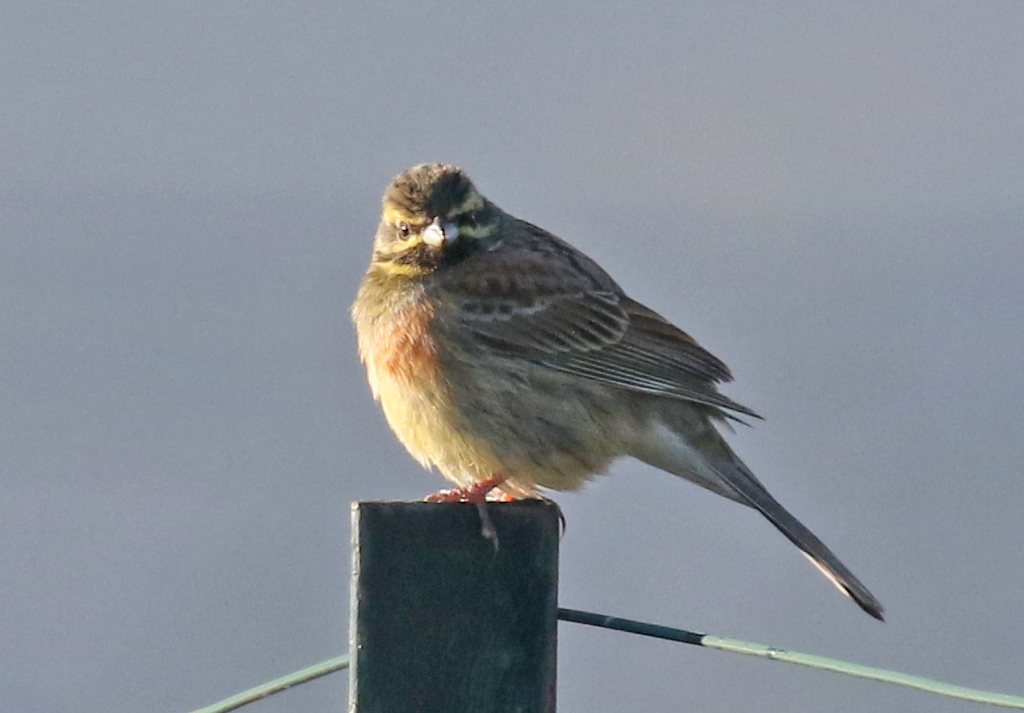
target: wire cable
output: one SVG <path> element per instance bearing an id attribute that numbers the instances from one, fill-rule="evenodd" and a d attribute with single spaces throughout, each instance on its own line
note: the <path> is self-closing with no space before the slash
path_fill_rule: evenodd
<path id="1" fill-rule="evenodd" d="M 912 688 L 943 696 L 984 704 L 1024 710 L 1024 697 L 969 688 L 927 678 L 764 645 L 730 638 L 698 633 L 670 627 L 579 610 L 558 608 L 558 620 L 620 631 L 719 650 L 755 656 Z M 191 712 L 196 713 L 226 713 L 291 687 L 348 667 L 350 663 L 350 655 L 344 655 L 309 667 L 245 691 L 220 702 Z"/>
<path id="2" fill-rule="evenodd" d="M 985 704 L 1020 709 L 1024 709 L 1024 697 L 985 691 L 956 685 L 923 677 L 853 663 L 816 655 L 803 653 L 730 638 L 692 632 L 684 630 L 577 610 L 559 608 L 558 618 L 565 621 L 616 630 L 774 660 L 922 690 L 939 695 Z"/>
<path id="3" fill-rule="evenodd" d="M 242 692 L 212 705 L 191 711 L 193 713 L 226 713 L 289 688 L 346 668 L 350 665 L 350 656 L 346 654 L 311 666 Z"/>

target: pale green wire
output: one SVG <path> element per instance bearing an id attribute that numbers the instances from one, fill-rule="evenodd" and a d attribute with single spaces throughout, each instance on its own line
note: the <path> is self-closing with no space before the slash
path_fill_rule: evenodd
<path id="1" fill-rule="evenodd" d="M 575 610 L 559 609 L 559 618 L 563 620 L 681 642 L 731 652 L 755 656 L 917 689 L 939 695 L 979 703 L 1024 710 L 1024 697 L 969 688 L 922 677 L 763 645 L 730 638 L 699 634 L 694 632 Z M 348 667 L 351 659 L 346 655 L 323 662 L 272 681 L 191 713 L 225 713 L 293 686 Z"/>
<path id="2" fill-rule="evenodd" d="M 700 643 L 705 647 L 745 654 L 831 671 L 857 677 L 905 686 L 945 696 L 981 703 L 1011 708 L 1024 709 L 1024 697 L 997 693 L 964 687 L 918 676 L 852 663 L 820 656 L 781 649 L 745 641 L 705 634 Z"/>
<path id="3" fill-rule="evenodd" d="M 350 656 L 346 654 L 314 665 L 271 681 L 233 696 L 217 703 L 191 712 L 193 713 L 226 713 L 291 687 L 348 667 L 350 663 Z"/>
<path id="4" fill-rule="evenodd" d="M 704 634 L 658 625 L 583 611 L 560 608 L 557 613 L 560 620 L 572 622 L 738 653 L 752 655 L 894 684 L 909 687 L 944 696 L 957 698 L 974 702 L 1024 710 L 1024 697 L 973 689 L 912 675 L 860 665 L 820 656 L 800 653 L 749 642 Z"/>

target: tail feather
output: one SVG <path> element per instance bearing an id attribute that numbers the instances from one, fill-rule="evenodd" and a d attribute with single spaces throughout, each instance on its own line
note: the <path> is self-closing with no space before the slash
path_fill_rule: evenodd
<path id="1" fill-rule="evenodd" d="M 758 483 L 756 488 L 749 487 L 749 480 L 745 477 L 726 480 L 739 480 L 734 485 L 747 502 L 761 512 L 778 529 L 836 586 L 870 615 L 879 620 L 884 620 L 882 605 L 867 588 L 838 558 L 823 542 L 779 503 Z"/>
<path id="2" fill-rule="evenodd" d="M 633 450 L 635 457 L 741 503 L 757 509 L 801 551 L 832 583 L 870 615 L 884 621 L 882 605 L 849 569 L 832 552 L 825 544 L 780 504 L 732 451 L 710 424 L 693 434 L 700 448 L 674 430 L 660 423 L 648 433 L 648 437 Z"/>

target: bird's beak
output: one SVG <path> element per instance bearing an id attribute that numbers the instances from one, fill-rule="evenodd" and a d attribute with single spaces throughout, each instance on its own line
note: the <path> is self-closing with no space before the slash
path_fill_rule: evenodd
<path id="1" fill-rule="evenodd" d="M 432 247 L 441 247 L 447 243 L 451 243 L 457 240 L 459 234 L 458 227 L 455 223 L 449 222 L 442 222 L 440 218 L 435 218 L 423 231 L 421 235 L 423 242 Z"/>

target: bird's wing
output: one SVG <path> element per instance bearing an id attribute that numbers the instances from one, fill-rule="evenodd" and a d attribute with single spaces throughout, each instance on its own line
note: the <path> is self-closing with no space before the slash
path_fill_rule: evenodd
<path id="1" fill-rule="evenodd" d="M 517 246 L 507 245 L 498 250 L 479 252 L 445 275 L 443 285 L 447 313 L 475 339 L 500 350 L 559 371 L 628 389 L 705 404 L 758 418 L 757 414 L 717 392 L 716 383 L 732 380 L 728 368 L 683 331 L 676 328 L 658 314 L 624 295 L 620 288 L 593 261 L 551 235 L 541 245 Z"/>

